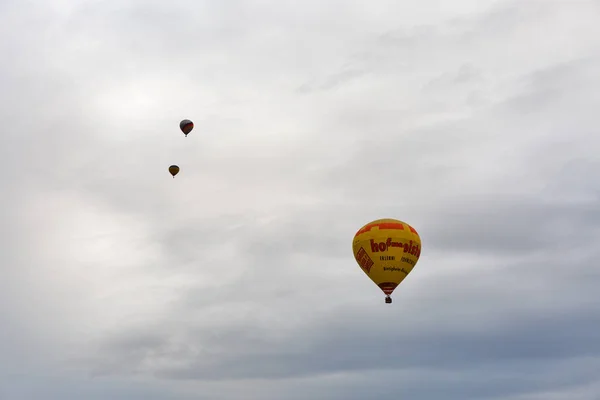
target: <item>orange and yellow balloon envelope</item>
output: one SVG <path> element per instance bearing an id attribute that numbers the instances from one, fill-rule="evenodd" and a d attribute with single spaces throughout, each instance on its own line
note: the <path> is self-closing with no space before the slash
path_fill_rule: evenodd
<path id="1" fill-rule="evenodd" d="M 362 227 L 356 234 L 353 241 L 353 251 L 355 259 L 361 268 L 367 275 L 386 295 L 386 303 L 392 303 L 390 295 L 412 270 L 418 261 L 421 253 L 421 240 L 416 230 L 407 223 L 393 219 L 380 219 L 371 222 Z"/>

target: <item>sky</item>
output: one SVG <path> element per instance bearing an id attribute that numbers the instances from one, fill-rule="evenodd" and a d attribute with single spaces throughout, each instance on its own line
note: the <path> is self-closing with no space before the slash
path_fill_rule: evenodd
<path id="1" fill-rule="evenodd" d="M 549 1 L 511 0 L 376 0 L 370 1 L 180 0 L 32 1 L 0 0 L 0 163 L 4 172 L 0 187 L 0 400 L 238 400 L 361 400 L 372 398 L 435 400 L 600 400 L 600 274 L 597 261 L 600 254 L 600 3 L 595 0 Z M 361 226 L 378 218 L 396 218 L 413 225 L 422 238 L 422 254 L 414 270 L 394 292 L 392 305 L 355 263 L 351 238 Z M 186 138 L 179 130 L 179 120 L 192 119 L 196 128 Z M 172 163 L 182 168 L 174 180 L 166 170 Z"/>

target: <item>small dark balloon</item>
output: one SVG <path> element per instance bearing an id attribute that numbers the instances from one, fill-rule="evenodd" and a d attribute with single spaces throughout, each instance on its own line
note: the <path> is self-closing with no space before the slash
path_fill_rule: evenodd
<path id="1" fill-rule="evenodd" d="M 193 122 L 192 121 L 188 119 L 185 119 L 180 122 L 180 128 L 181 130 L 185 135 L 186 136 L 193 130 L 194 126 Z"/>
<path id="2" fill-rule="evenodd" d="M 172 165 L 169 167 L 169 171 L 173 177 L 174 178 L 179 172 L 180 168 L 176 165 Z"/>

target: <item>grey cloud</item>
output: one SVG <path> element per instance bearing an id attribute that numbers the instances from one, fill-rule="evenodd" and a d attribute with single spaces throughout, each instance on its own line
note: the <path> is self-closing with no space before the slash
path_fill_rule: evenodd
<path id="1" fill-rule="evenodd" d="M 581 93 L 590 90 L 589 83 L 598 79 L 598 72 L 594 66 L 597 62 L 599 56 L 595 55 L 581 59 L 573 60 L 540 70 L 534 71 L 523 78 L 522 83 L 525 88 L 525 92 L 507 100 L 508 105 L 522 113 L 546 111 L 549 107 L 562 107 L 568 102 L 577 101 L 583 97 Z"/>
<path id="2" fill-rule="evenodd" d="M 375 310 L 349 297 L 328 305 L 324 303 L 304 320 L 295 322 L 285 315 L 289 300 L 253 297 L 258 303 L 245 301 L 242 308 L 248 310 L 248 317 L 236 322 L 215 316 L 225 316 L 237 300 L 217 295 L 215 291 L 190 293 L 194 297 L 207 297 L 210 301 L 188 303 L 189 311 L 181 315 L 202 315 L 199 327 L 183 332 L 177 326 L 178 317 L 160 324 L 180 333 L 174 336 L 163 329 L 162 333 L 188 350 L 164 354 L 164 344 L 145 354 L 160 353 L 178 363 L 183 362 L 182 367 L 159 369 L 161 375 L 186 379 L 241 379 L 310 376 L 369 369 L 460 368 L 477 363 L 514 362 L 557 361 L 562 358 L 593 357 L 598 351 L 594 330 L 598 316 L 594 306 L 595 289 L 599 275 L 584 274 L 594 255 L 561 270 L 563 260 L 549 254 L 536 262 L 524 260 L 515 265 L 501 266 L 507 272 L 502 278 L 489 272 L 489 267 L 479 272 L 471 272 L 467 280 L 462 276 L 431 278 L 419 283 L 420 278 L 412 278 L 411 284 L 419 286 L 411 290 L 409 286 L 398 291 L 396 304 L 412 303 L 400 320 L 383 329 L 379 329 L 384 310 Z M 113 349 L 117 342 L 102 354 L 121 360 L 114 365 L 127 366 L 120 354 L 128 353 Z M 235 290 L 245 293 L 244 285 L 251 287 L 260 282 L 260 277 L 244 281 Z M 265 314 L 282 321 L 278 326 L 263 325 Z M 318 293 L 314 291 L 296 299 L 303 301 Z M 486 299 L 485 303 L 470 303 L 471 298 Z M 553 305 L 556 296 L 561 296 L 562 306 Z M 575 287 L 580 287 L 577 295 L 570 295 Z M 417 266 L 417 270 L 434 267 L 426 265 Z M 357 319 L 364 322 L 359 326 L 354 325 Z M 223 311 L 206 314 L 210 309 Z M 555 270 L 551 276 L 544 273 L 549 270 Z M 253 328 L 246 324 L 254 319 Z"/>
<path id="3" fill-rule="evenodd" d="M 444 87 L 450 85 L 454 85 L 479 81 L 481 78 L 481 72 L 476 68 L 471 65 L 467 64 L 463 64 L 456 72 L 449 73 L 445 73 L 436 78 L 432 80 L 426 85 L 424 89 L 434 90 L 437 87 Z"/>
<path id="4" fill-rule="evenodd" d="M 360 70 L 354 69 L 347 69 L 329 77 L 323 82 L 319 84 L 315 83 L 308 83 L 304 84 L 297 89 L 298 93 L 308 93 L 313 92 L 319 90 L 329 90 L 334 89 L 339 86 L 347 83 L 356 78 L 363 76 L 365 72 Z"/>
<path id="5" fill-rule="evenodd" d="M 248 332 L 238 331 L 235 337 L 236 341 L 244 343 L 245 347 L 235 346 L 238 352 L 235 358 L 219 351 L 212 359 L 206 359 L 212 352 L 199 352 L 192 350 L 172 354 L 189 362 L 183 369 L 175 368 L 163 370 L 159 374 L 165 377 L 187 380 L 242 379 L 276 379 L 346 372 L 352 372 L 368 374 L 371 369 L 397 371 L 401 373 L 412 369 L 457 371 L 474 364 L 484 368 L 493 368 L 532 365 L 538 371 L 560 364 L 563 357 L 575 360 L 582 357 L 583 374 L 569 377 L 563 375 L 563 379 L 569 379 L 573 383 L 580 383 L 594 378 L 592 367 L 585 365 L 585 358 L 598 353 L 593 328 L 599 322 L 595 319 L 566 317 L 553 320 L 532 320 L 509 326 L 490 334 L 481 335 L 464 332 L 449 335 L 443 340 L 433 331 L 425 335 L 408 336 L 390 329 L 375 331 L 364 329 L 354 333 L 345 326 L 331 326 L 321 328 L 322 337 L 306 349 L 292 341 L 273 346 L 273 343 L 247 341 Z M 549 386 L 550 382 L 544 381 L 535 384 L 537 374 L 523 379 L 522 387 L 518 387 L 518 379 L 511 376 L 511 387 L 505 391 L 531 390 Z M 480 395 L 495 389 L 490 382 L 468 383 L 466 391 L 478 390 Z M 191 332 L 190 337 L 202 337 L 201 332 Z M 564 325 L 571 325 L 573 329 L 564 329 Z M 540 338 L 540 332 L 546 332 Z M 412 390 L 423 390 L 416 387 Z"/>
<path id="6" fill-rule="evenodd" d="M 0 163 L 6 174 L 1 184 L 0 321 L 0 398 L 229 399 L 233 398 L 348 399 L 383 397 L 514 400 L 553 398 L 592 399 L 598 387 L 597 295 L 598 219 L 597 150 L 598 68 L 595 2 L 566 4 L 464 2 L 433 15 L 390 1 L 376 5 L 335 3 L 281 7 L 277 2 L 127 2 L 78 5 L 67 2 L 25 10 L 19 2 L 3 3 L 0 46 L 6 55 L 0 76 L 3 128 Z M 415 226 L 424 241 L 420 262 L 386 306 L 380 291 L 357 266 L 351 254 L 351 238 L 362 224 L 380 217 L 397 217 Z M 184 139 L 176 126 L 184 116 L 197 122 L 193 134 Z M 172 180 L 165 167 L 179 162 L 182 173 Z"/>
<path id="7" fill-rule="evenodd" d="M 595 205 L 564 205 L 541 201 L 533 201 L 521 198 L 505 199 L 493 196 L 479 200 L 471 199 L 446 204 L 440 212 L 423 227 L 432 233 L 429 237 L 432 247 L 453 251 L 469 251 L 476 247 L 480 251 L 490 251 L 498 253 L 534 252 L 563 247 L 576 248 L 587 247 L 598 239 L 593 235 L 600 226 L 600 209 Z M 574 237 L 579 240 L 573 242 Z"/>

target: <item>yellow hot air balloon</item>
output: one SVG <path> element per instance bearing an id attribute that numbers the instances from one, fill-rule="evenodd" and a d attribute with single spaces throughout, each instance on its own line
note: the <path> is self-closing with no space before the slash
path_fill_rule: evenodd
<path id="1" fill-rule="evenodd" d="M 407 223 L 393 219 L 380 219 L 371 222 L 362 227 L 356 234 L 353 241 L 353 253 L 358 264 L 367 275 L 386 295 L 386 303 L 392 303 L 390 295 L 412 270 L 418 261 L 421 253 L 421 240 L 416 230 Z"/>
<path id="2" fill-rule="evenodd" d="M 178 173 L 180 169 L 177 165 L 172 165 L 169 167 L 169 171 L 173 177 L 174 178 Z"/>

